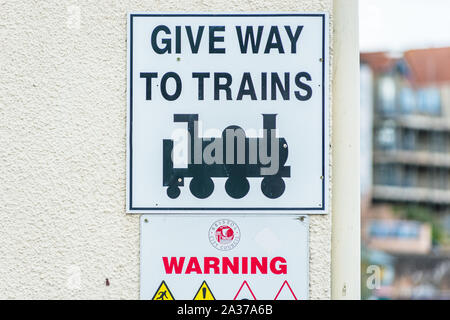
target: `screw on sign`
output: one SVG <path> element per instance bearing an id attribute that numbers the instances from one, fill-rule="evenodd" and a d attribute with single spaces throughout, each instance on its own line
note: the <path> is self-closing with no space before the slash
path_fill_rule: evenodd
<path id="1" fill-rule="evenodd" d="M 228 126 L 222 133 L 221 138 L 201 138 L 197 136 L 198 130 L 198 114 L 174 114 L 174 122 L 186 122 L 189 135 L 188 168 L 174 168 L 172 156 L 174 147 L 174 141 L 169 139 L 163 139 L 163 186 L 167 187 L 167 196 L 173 199 L 177 198 L 181 192 L 179 187 L 184 185 L 184 178 L 192 177 L 189 187 L 192 194 L 199 199 L 206 199 L 214 192 L 214 183 L 211 177 L 227 178 L 225 185 L 226 192 L 231 197 L 237 199 L 243 198 L 249 192 L 250 186 L 248 178 L 256 178 L 263 177 L 261 184 L 261 191 L 267 197 L 273 199 L 279 198 L 284 192 L 285 186 L 283 178 L 290 177 L 290 166 L 285 166 L 288 156 L 288 146 L 285 139 L 276 137 L 276 114 L 263 114 L 263 124 L 264 134 L 262 138 L 247 138 L 243 129 L 237 126 Z M 214 152 L 213 161 L 205 161 L 205 151 Z M 221 149 L 222 156 L 218 156 L 217 148 Z M 245 142 L 239 145 L 239 139 Z M 244 150 L 239 149 L 243 144 Z M 265 154 L 260 150 L 266 150 Z"/>

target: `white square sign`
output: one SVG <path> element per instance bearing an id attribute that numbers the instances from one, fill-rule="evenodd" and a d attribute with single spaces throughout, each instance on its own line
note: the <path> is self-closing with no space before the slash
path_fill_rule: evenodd
<path id="1" fill-rule="evenodd" d="M 229 14 L 175 14 L 133 13 L 129 15 L 128 58 L 127 212 L 132 213 L 231 213 L 327 213 L 329 205 L 328 189 L 328 89 L 328 18 L 325 13 Z"/>
<path id="2" fill-rule="evenodd" d="M 292 217 L 267 216 L 262 219 L 254 216 L 221 215 L 217 216 L 166 216 L 145 215 L 141 216 L 141 250 L 140 295 L 141 299 L 166 300 L 304 300 L 309 298 L 309 261 L 308 230 L 309 222 L 307 216 Z"/>

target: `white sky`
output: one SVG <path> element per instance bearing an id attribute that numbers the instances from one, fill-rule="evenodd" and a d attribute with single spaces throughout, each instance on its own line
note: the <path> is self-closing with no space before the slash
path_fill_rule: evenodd
<path id="1" fill-rule="evenodd" d="M 386 51 L 397 52 L 417 48 L 440 47 L 450 46 L 450 0 L 359 0 L 360 12 L 360 47 L 362 52 L 375 51 Z"/>

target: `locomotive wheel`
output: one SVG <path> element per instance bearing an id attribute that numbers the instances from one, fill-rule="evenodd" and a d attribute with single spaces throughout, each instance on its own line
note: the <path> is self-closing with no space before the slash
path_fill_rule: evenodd
<path id="1" fill-rule="evenodd" d="M 247 178 L 233 178 L 231 177 L 226 180 L 225 187 L 226 191 L 229 196 L 235 199 L 239 199 L 245 196 L 248 192 L 250 188 L 249 182 L 248 182 Z"/>
<path id="2" fill-rule="evenodd" d="M 282 178 L 281 177 L 277 177 L 269 176 L 271 177 L 266 177 L 262 180 L 261 185 L 261 189 L 264 195 L 269 198 L 274 199 L 279 198 L 284 192 L 285 188 L 285 184 Z"/>
<path id="3" fill-rule="evenodd" d="M 177 198 L 180 194 L 180 188 L 177 186 L 169 186 L 166 191 L 169 198 L 173 199 Z"/>
<path id="4" fill-rule="evenodd" d="M 208 197 L 213 193 L 214 189 L 214 183 L 210 177 L 206 177 L 198 178 L 200 177 L 195 177 L 191 180 L 189 188 L 192 194 L 196 197 L 200 199 L 204 199 Z"/>

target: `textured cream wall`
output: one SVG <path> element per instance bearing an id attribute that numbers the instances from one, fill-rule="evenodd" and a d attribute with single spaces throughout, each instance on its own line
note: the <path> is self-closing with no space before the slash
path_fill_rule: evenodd
<path id="1" fill-rule="evenodd" d="M 0 0 L 0 178 L 0 299 L 30 299 L 98 298 L 137 299 L 139 295 L 139 225 L 138 216 L 125 215 L 126 99 L 126 12 L 133 11 L 222 11 L 227 12 L 250 11 L 324 11 L 332 13 L 332 0 L 306 0 L 244 1 L 240 0 L 190 1 L 185 0 L 123 1 L 58 1 Z M 330 246 L 331 220 L 329 216 L 312 216 L 310 235 L 310 282 L 312 299 L 330 299 Z M 111 285 L 104 285 L 107 277 Z"/>

